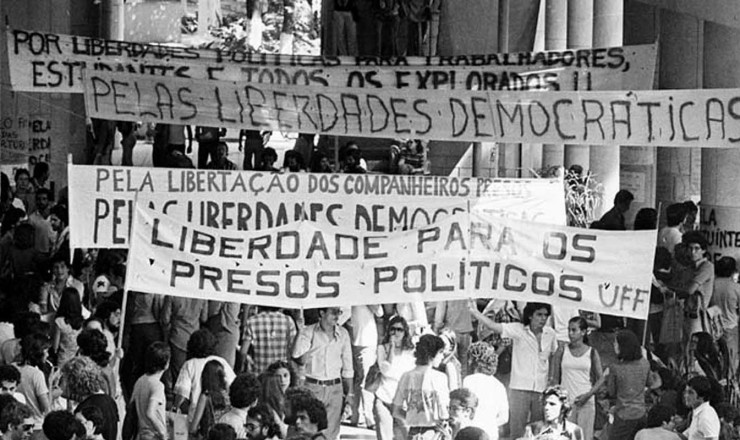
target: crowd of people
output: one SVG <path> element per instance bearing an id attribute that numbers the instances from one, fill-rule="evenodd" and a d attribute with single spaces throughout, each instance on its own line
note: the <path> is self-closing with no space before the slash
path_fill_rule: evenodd
<path id="1" fill-rule="evenodd" d="M 341 424 L 372 428 L 380 440 L 536 438 L 545 439 L 740 439 L 737 399 L 739 286 L 737 261 L 725 256 L 715 262 L 707 255 L 708 239 L 694 228 L 698 209 L 692 202 L 672 204 L 666 210 L 667 226 L 659 230 L 648 321 L 634 320 L 541 303 L 466 299 L 433 303 L 418 302 L 300 310 L 288 310 L 129 291 L 124 311 L 125 250 L 70 250 L 65 192 L 54 194 L 48 186 L 48 168 L 37 166 L 32 177 L 25 169 L 16 172 L 14 186 L 3 173 L 0 225 L 0 432 L 12 440 L 44 435 L 50 440 L 95 439 L 113 440 L 258 439 L 338 439 Z M 237 169 L 227 158 L 221 131 L 195 130 L 202 143 L 214 138 L 212 154 L 198 154 L 199 166 Z M 276 170 L 277 155 L 266 143 L 270 133 L 244 133 L 240 141 L 261 143 L 244 169 Z M 633 195 L 624 189 L 615 196 L 614 207 L 591 227 L 624 231 Z M 366 168 L 356 144 L 348 144 L 342 155 L 344 172 L 363 172 Z M 172 147 L 172 133 L 158 165 L 171 166 L 187 158 L 185 144 Z M 657 211 L 643 208 L 635 216 L 634 229 L 657 229 Z M 289 151 L 284 161 L 289 172 L 305 169 L 300 152 Z M 333 172 L 326 156 L 318 155 L 319 168 Z M 420 153 L 421 144 L 410 142 L 407 147 Z M 402 161 L 399 166 L 415 168 L 418 164 Z"/>

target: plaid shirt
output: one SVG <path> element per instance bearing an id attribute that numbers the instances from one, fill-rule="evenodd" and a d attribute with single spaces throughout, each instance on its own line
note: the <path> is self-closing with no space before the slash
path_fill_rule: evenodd
<path id="1" fill-rule="evenodd" d="M 291 318 L 280 312 L 273 311 L 269 312 L 263 312 L 248 318 L 246 326 L 246 342 L 252 345 L 254 350 L 255 374 L 261 374 L 273 362 L 281 360 L 288 360 L 297 331 L 295 324 Z"/>

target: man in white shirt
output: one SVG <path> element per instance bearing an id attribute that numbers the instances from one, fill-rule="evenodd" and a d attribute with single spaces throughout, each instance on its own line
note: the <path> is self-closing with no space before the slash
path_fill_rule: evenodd
<path id="1" fill-rule="evenodd" d="M 478 311 L 475 301 L 471 301 L 469 305 L 471 312 L 481 323 L 500 335 L 504 338 L 512 339 L 512 364 L 509 399 L 510 411 L 509 421 L 512 439 L 522 437 L 526 424 L 543 419 L 543 409 L 541 401 L 541 396 L 547 384 L 550 358 L 557 349 L 557 344 L 555 332 L 551 327 L 545 325 L 551 312 L 550 305 L 542 303 L 528 303 L 523 310 L 523 323 L 496 323 Z"/>
<path id="2" fill-rule="evenodd" d="M 709 403 L 712 392 L 711 384 L 708 378 L 701 376 L 697 376 L 689 380 L 683 394 L 684 402 L 687 407 L 692 409 L 692 414 L 690 427 L 682 433 L 689 440 L 718 440 L 720 433 L 720 420 L 714 408 Z"/>
<path id="3" fill-rule="evenodd" d="M 352 340 L 351 338 L 355 374 L 354 378 L 353 393 L 356 397 L 353 401 L 352 416 L 351 423 L 356 426 L 364 420 L 365 426 L 369 428 L 374 427 L 373 407 L 374 397 L 373 393 L 368 392 L 363 389 L 365 378 L 370 368 L 377 361 L 377 354 L 378 332 L 375 318 L 383 316 L 383 308 L 379 305 L 361 305 L 351 307 Z"/>
<path id="4" fill-rule="evenodd" d="M 683 232 L 682 225 L 687 215 L 687 211 L 685 206 L 682 202 L 669 205 L 666 209 L 666 217 L 667 225 L 660 229 L 658 236 L 658 246 L 665 247 L 673 255 L 675 246 L 681 242 Z"/>
<path id="5" fill-rule="evenodd" d="M 352 387 L 354 374 L 352 352 L 348 331 L 339 325 L 340 308 L 334 308 L 324 308 L 319 310 L 319 322 L 305 327 L 299 322 L 299 330 L 293 350 L 293 357 L 301 359 L 305 369 L 305 386 L 325 405 L 327 417 L 327 427 L 325 433 L 326 439 L 333 440 L 339 438 L 339 428 L 343 413 L 351 413 L 351 403 L 353 398 Z"/>

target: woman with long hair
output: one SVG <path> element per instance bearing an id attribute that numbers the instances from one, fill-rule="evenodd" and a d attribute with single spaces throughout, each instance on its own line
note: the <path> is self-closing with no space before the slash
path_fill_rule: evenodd
<path id="1" fill-rule="evenodd" d="M 589 345 L 587 336 L 588 324 L 585 318 L 577 316 L 570 319 L 568 323 L 568 330 L 569 344 L 559 348 L 556 352 L 551 363 L 551 383 L 560 385 L 573 399 L 573 406 L 568 419 L 582 428 L 586 439 L 592 439 L 595 417 L 595 395 L 602 383 L 602 371 L 601 362 L 598 352 Z"/>
<path id="2" fill-rule="evenodd" d="M 81 331 L 84 320 L 82 314 L 82 307 L 79 295 L 76 288 L 68 287 L 63 290 L 56 316 L 53 324 L 52 343 L 52 347 L 57 357 L 57 365 L 60 366 L 70 359 L 75 356 L 78 350 L 77 337 Z"/>
<path id="3" fill-rule="evenodd" d="M 653 377 L 650 373 L 650 365 L 643 355 L 638 337 L 631 330 L 621 330 L 617 334 L 614 346 L 618 361 L 605 372 L 606 378 L 607 390 L 610 397 L 615 400 L 615 408 L 613 420 L 608 429 L 608 436 L 610 440 L 632 439 L 638 430 L 644 427 L 646 420 L 645 387 L 653 385 Z"/>
<path id="4" fill-rule="evenodd" d="M 222 415 L 226 413 L 230 408 L 228 393 L 228 389 L 224 367 L 222 363 L 212 359 L 205 364 L 201 377 L 201 393 L 197 403 L 193 417 L 189 425 L 189 431 L 192 437 L 196 437 L 199 433 L 202 439 L 206 437 L 210 429 Z"/>
<path id="5" fill-rule="evenodd" d="M 421 335 L 414 352 L 416 367 L 401 376 L 393 402 L 393 416 L 404 421 L 408 429 L 408 436 L 401 437 L 411 440 L 420 440 L 442 434 L 441 427 L 443 421 L 448 419 L 449 393 L 447 377 L 435 368 L 442 362 L 445 344 L 441 337 L 433 335 Z"/>
<path id="6" fill-rule="evenodd" d="M 692 376 L 699 375 L 708 377 L 716 381 L 720 381 L 726 377 L 728 360 L 722 357 L 716 347 L 711 335 L 706 332 L 696 332 L 690 337 L 683 373 L 688 376 Z"/>
<path id="7" fill-rule="evenodd" d="M 405 431 L 402 420 L 393 417 L 392 404 L 401 376 L 414 368 L 414 345 L 412 341 L 412 335 L 406 320 L 400 316 L 394 316 L 389 322 L 381 344 L 377 347 L 377 362 L 381 374 L 380 383 L 375 393 L 373 412 L 376 423 L 375 428 L 378 440 L 391 440 L 395 438 L 403 438 Z"/>
<path id="8" fill-rule="evenodd" d="M 295 385 L 296 378 L 295 373 L 288 362 L 280 360 L 270 364 L 261 378 L 259 403 L 264 404 L 271 411 L 274 421 L 279 427 L 283 438 L 287 433 L 288 426 L 284 421 L 287 414 L 286 407 L 286 399 L 285 394 L 288 388 Z"/>

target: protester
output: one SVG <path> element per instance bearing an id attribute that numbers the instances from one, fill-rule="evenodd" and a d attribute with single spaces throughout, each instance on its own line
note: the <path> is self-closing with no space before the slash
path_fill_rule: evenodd
<path id="1" fill-rule="evenodd" d="M 297 333 L 296 326 L 292 319 L 283 313 L 279 309 L 267 307 L 260 307 L 258 313 L 246 319 L 245 330 L 242 344 L 240 348 L 242 357 L 246 359 L 251 347 L 253 351 L 252 361 L 255 374 L 261 374 L 270 365 L 278 361 L 286 361 L 291 357 L 293 344 Z"/>
<path id="2" fill-rule="evenodd" d="M 444 354 L 444 343 L 440 337 L 433 335 L 422 335 L 417 343 L 414 354 L 416 361 L 416 367 L 402 375 L 393 401 L 393 416 L 404 421 L 408 429 L 407 435 L 409 439 L 416 440 L 424 438 L 428 435 L 439 432 L 441 421 L 448 419 L 449 395 L 449 390 L 446 376 L 435 369 L 441 362 Z"/>
<path id="3" fill-rule="evenodd" d="M 576 440 L 585 440 L 584 434 L 579 426 L 567 420 L 571 408 L 568 393 L 557 385 L 546 389 L 543 393 L 543 419 L 528 425 L 526 430 L 525 437 L 530 433 L 537 438 L 566 438 Z"/>
<path id="4" fill-rule="evenodd" d="M 393 400 L 397 391 L 398 383 L 403 374 L 414 369 L 415 362 L 414 355 L 414 346 L 408 325 L 405 319 L 399 316 L 394 316 L 389 322 L 381 345 L 378 345 L 377 362 L 380 373 L 380 381 L 375 392 L 374 415 L 376 424 L 375 430 L 379 440 L 391 440 L 395 438 L 403 438 L 405 434 L 404 420 L 393 416 Z"/>
<path id="5" fill-rule="evenodd" d="M 626 230 L 625 218 L 625 214 L 630 208 L 631 204 L 634 199 L 634 195 L 630 191 L 622 189 L 618 191 L 614 198 L 614 206 L 601 217 L 598 221 L 594 222 L 591 226 L 592 229 L 611 230 Z"/>
<path id="6" fill-rule="evenodd" d="M 570 319 L 568 326 L 568 334 L 570 342 L 567 346 L 561 347 L 556 352 L 551 363 L 551 383 L 560 385 L 573 399 L 573 406 L 568 419 L 582 429 L 586 439 L 593 439 L 594 425 L 596 410 L 595 395 L 602 384 L 602 371 L 601 360 L 598 352 L 587 344 L 587 336 L 588 324 L 583 317 L 578 316 Z"/>
<path id="7" fill-rule="evenodd" d="M 609 426 L 608 433 L 610 440 L 632 439 L 637 431 L 644 427 L 646 418 L 645 388 L 655 385 L 654 376 L 650 374 L 650 365 L 643 355 L 639 341 L 636 335 L 628 330 L 622 330 L 617 333 L 615 348 L 619 362 L 610 367 L 606 375 L 606 385 L 609 396 L 615 400 L 615 409 L 612 422 Z"/>
<path id="8" fill-rule="evenodd" d="M 21 403 L 26 403 L 25 397 L 17 391 L 21 378 L 20 372 L 15 366 L 9 365 L 2 365 L 0 368 L 0 395 L 9 395 Z"/>
<path id="9" fill-rule="evenodd" d="M 256 407 L 250 408 L 247 415 L 245 427 L 247 440 L 266 440 L 283 438 L 280 428 L 273 418 L 272 409 L 259 403 Z"/>
<path id="10" fill-rule="evenodd" d="M 720 311 L 720 319 L 722 327 L 722 337 L 728 349 L 729 359 L 728 361 L 732 372 L 737 374 L 740 364 L 740 358 L 737 351 L 740 350 L 740 334 L 738 330 L 738 306 L 740 306 L 740 286 L 737 282 L 738 274 L 738 270 L 735 258 L 724 256 L 715 263 L 715 275 L 712 300 L 709 305 L 718 307 Z"/>
<path id="11" fill-rule="evenodd" d="M 51 401 L 46 377 L 40 368 L 46 361 L 48 357 L 48 351 L 51 345 L 49 337 L 42 334 L 35 333 L 25 336 L 21 341 L 21 359 L 19 363 L 13 365 L 20 371 L 21 377 L 18 390 L 24 397 L 32 412 L 32 416 L 37 424 L 43 420 L 44 415 L 50 410 Z"/>
<path id="12" fill-rule="evenodd" d="M 67 411 L 58 410 L 50 412 L 44 419 L 43 424 L 43 432 L 48 440 L 84 440 L 86 433 L 85 427 L 82 424 L 73 414 Z"/>
<path id="13" fill-rule="evenodd" d="M 669 205 L 666 209 L 666 221 L 667 225 L 660 229 L 658 236 L 658 246 L 664 247 L 672 254 L 673 254 L 675 246 L 681 242 L 683 231 L 682 226 L 687 214 L 686 207 L 682 202 Z"/>
<path id="14" fill-rule="evenodd" d="M 283 422 L 287 414 L 285 394 L 289 387 L 294 386 L 295 378 L 295 374 L 287 361 L 277 361 L 269 366 L 261 378 L 259 403 L 269 408 L 279 428 L 282 435 L 286 435 L 288 426 Z"/>
<path id="15" fill-rule="evenodd" d="M 510 415 L 509 420 L 511 436 L 515 438 L 521 437 L 528 422 L 542 419 L 541 393 L 545 390 L 548 381 L 550 356 L 557 350 L 557 343 L 554 329 L 545 326 L 551 310 L 549 304 L 537 303 L 529 303 L 524 307 L 522 323 L 497 323 L 478 311 L 476 303 L 470 301 L 469 307 L 472 314 L 483 324 L 502 337 L 512 339 L 512 369 L 509 394 Z"/>
<path id="16" fill-rule="evenodd" d="M 470 346 L 468 354 L 469 363 L 469 370 L 473 373 L 463 378 L 463 387 L 470 390 L 474 390 L 478 398 L 478 408 L 475 412 L 472 420 L 473 425 L 482 428 L 492 440 L 499 439 L 499 428 L 506 424 L 509 418 L 509 407 L 507 393 L 503 384 L 494 377 L 497 368 L 498 356 L 494 347 L 485 342 L 475 342 Z"/>
<path id="17" fill-rule="evenodd" d="M 200 379 L 201 383 L 201 393 L 197 402 L 192 418 L 189 422 L 189 431 L 192 437 L 198 436 L 205 437 L 212 427 L 230 408 L 228 389 L 226 382 L 226 374 L 223 366 L 218 360 L 210 360 L 205 365 Z"/>
<path id="18" fill-rule="evenodd" d="M 473 420 L 476 416 L 479 405 L 479 400 L 476 394 L 467 388 L 459 388 L 450 392 L 449 401 L 449 437 L 454 438 L 460 430 L 473 425 Z"/>
<path id="19" fill-rule="evenodd" d="M 35 425 L 32 415 L 31 409 L 25 404 L 18 402 L 10 402 L 4 406 L 0 412 L 0 430 L 3 440 L 25 440 L 30 438 Z"/>
<path id="20" fill-rule="evenodd" d="M 239 329 L 240 325 L 239 320 L 241 305 L 237 303 L 218 301 L 208 301 L 206 327 L 212 332 L 216 339 L 215 354 L 220 357 L 226 360 L 231 368 L 235 368 L 237 347 L 240 334 Z"/>
<path id="21" fill-rule="evenodd" d="M 330 428 L 328 424 L 328 414 L 322 401 L 313 397 L 297 400 L 293 409 L 295 413 L 295 429 L 298 434 L 302 434 L 309 435 L 312 440 L 329 440 L 330 438 L 327 433 Z"/>
<path id="22" fill-rule="evenodd" d="M 639 430 L 635 436 L 635 440 L 681 440 L 681 437 L 675 431 L 675 424 L 672 417 L 675 415 L 675 410 L 666 406 L 656 405 L 648 412 L 646 428 Z"/>
<path id="23" fill-rule="evenodd" d="M 76 413 L 88 407 L 99 408 L 103 414 L 104 424 L 102 428 L 102 435 L 105 440 L 116 440 L 117 426 L 119 419 L 118 409 L 115 401 L 105 391 L 106 383 L 101 368 L 87 357 L 79 356 L 72 358 L 62 366 L 61 373 L 62 377 L 61 384 L 64 398 L 77 403 L 74 412 Z"/>
<path id="24" fill-rule="evenodd" d="M 54 322 L 53 328 L 52 345 L 53 350 L 56 355 L 58 365 L 62 365 L 74 356 L 78 351 L 77 337 L 81 331 L 83 323 L 82 308 L 80 297 L 76 289 L 68 287 L 63 290 Z"/>
<path id="25" fill-rule="evenodd" d="M 248 373 L 242 373 L 237 376 L 229 387 L 229 399 L 231 407 L 229 411 L 223 414 L 217 421 L 220 424 L 227 424 L 233 428 L 238 439 L 243 439 L 247 437 L 247 433 L 245 429 L 245 425 L 247 418 L 248 410 L 254 406 L 257 402 L 259 395 L 260 384 L 255 375 Z"/>
<path id="26" fill-rule="evenodd" d="M 684 403 L 691 411 L 691 419 L 690 426 L 682 433 L 688 440 L 711 439 L 717 439 L 720 434 L 720 423 L 719 418 L 715 410 L 709 403 L 712 398 L 713 391 L 710 380 L 705 377 L 698 376 L 689 380 L 683 394 Z"/>
<path id="27" fill-rule="evenodd" d="M 165 413 L 166 398 L 164 385 L 161 381 L 162 376 L 169 366 L 170 354 L 168 346 L 161 342 L 155 342 L 147 348 L 143 369 L 144 375 L 139 378 L 134 386 L 131 400 L 136 412 L 138 429 L 137 434 L 137 440 L 160 440 L 168 438 L 167 424 Z"/>
<path id="28" fill-rule="evenodd" d="M 352 393 L 357 397 L 353 400 L 351 424 L 356 426 L 362 423 L 369 429 L 374 429 L 375 423 L 372 412 L 374 398 L 373 394 L 363 389 L 363 385 L 370 368 L 377 360 L 377 353 L 378 331 L 375 319 L 383 316 L 383 308 L 379 305 L 352 306 L 350 322 L 352 330 L 351 335 L 351 342 L 353 357 L 354 380 Z"/>
<path id="29" fill-rule="evenodd" d="M 302 359 L 305 376 L 305 385 L 325 406 L 327 417 L 326 439 L 332 440 L 339 438 L 339 427 L 343 414 L 351 413 L 353 395 L 352 386 L 354 376 L 352 352 L 349 335 L 345 328 L 338 326 L 339 308 L 321 308 L 319 312 L 319 322 L 305 326 L 300 326 L 293 351 L 293 357 Z"/>

